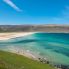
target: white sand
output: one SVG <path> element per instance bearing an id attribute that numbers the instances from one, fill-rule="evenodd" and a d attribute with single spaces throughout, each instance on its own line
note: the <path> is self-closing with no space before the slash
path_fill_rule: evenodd
<path id="1" fill-rule="evenodd" d="M 29 34 L 34 34 L 36 32 L 13 32 L 9 33 L 0 33 L 0 40 L 7 40 L 13 38 L 24 36 L 31 35 Z"/>
<path id="2" fill-rule="evenodd" d="M 30 35 L 36 33 L 34 32 L 13 32 L 11 33 L 0 33 L 0 40 L 2 41 L 3 40 L 7 40 L 13 38 L 24 36 Z M 37 59 L 32 53 L 33 52 L 28 51 L 30 50 L 25 50 L 12 46 L 7 46 L 8 51 L 14 53 L 26 56 L 27 57 Z"/>

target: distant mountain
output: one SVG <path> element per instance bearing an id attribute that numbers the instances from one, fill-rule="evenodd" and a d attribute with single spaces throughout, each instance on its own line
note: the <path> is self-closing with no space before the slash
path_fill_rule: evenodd
<path id="1" fill-rule="evenodd" d="M 58 32 L 65 33 L 63 32 L 69 33 L 69 25 L 61 25 L 49 24 L 50 25 L 46 24 L 48 25 L 0 25 L 0 32 Z"/>

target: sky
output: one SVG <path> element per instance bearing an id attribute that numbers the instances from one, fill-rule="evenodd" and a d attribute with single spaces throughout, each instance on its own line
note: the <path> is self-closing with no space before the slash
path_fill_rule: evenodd
<path id="1" fill-rule="evenodd" d="M 17 25 L 16 24 L 18 25 L 21 24 L 69 24 L 69 0 L 0 0 L 0 24 L 3 25 L 11 25 L 9 24 L 13 25 Z"/>

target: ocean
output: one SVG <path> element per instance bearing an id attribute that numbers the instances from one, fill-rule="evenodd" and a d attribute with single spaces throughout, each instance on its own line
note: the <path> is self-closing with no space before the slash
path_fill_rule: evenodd
<path id="1" fill-rule="evenodd" d="M 34 34 L 33 34 L 21 37 L 14 38 L 7 40 L 0 41 L 0 50 L 10 51 L 11 50 L 15 48 L 15 49 L 19 49 L 28 51 L 32 53 L 33 55 L 43 57 L 41 58 L 45 58 L 49 61 L 56 64 L 60 64 L 69 65 L 69 33 L 36 33 Z"/>

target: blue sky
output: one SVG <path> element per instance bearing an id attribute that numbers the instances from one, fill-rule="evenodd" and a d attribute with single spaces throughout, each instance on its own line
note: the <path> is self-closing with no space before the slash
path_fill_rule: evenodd
<path id="1" fill-rule="evenodd" d="M 0 24 L 69 24 L 69 0 L 0 0 Z"/>

